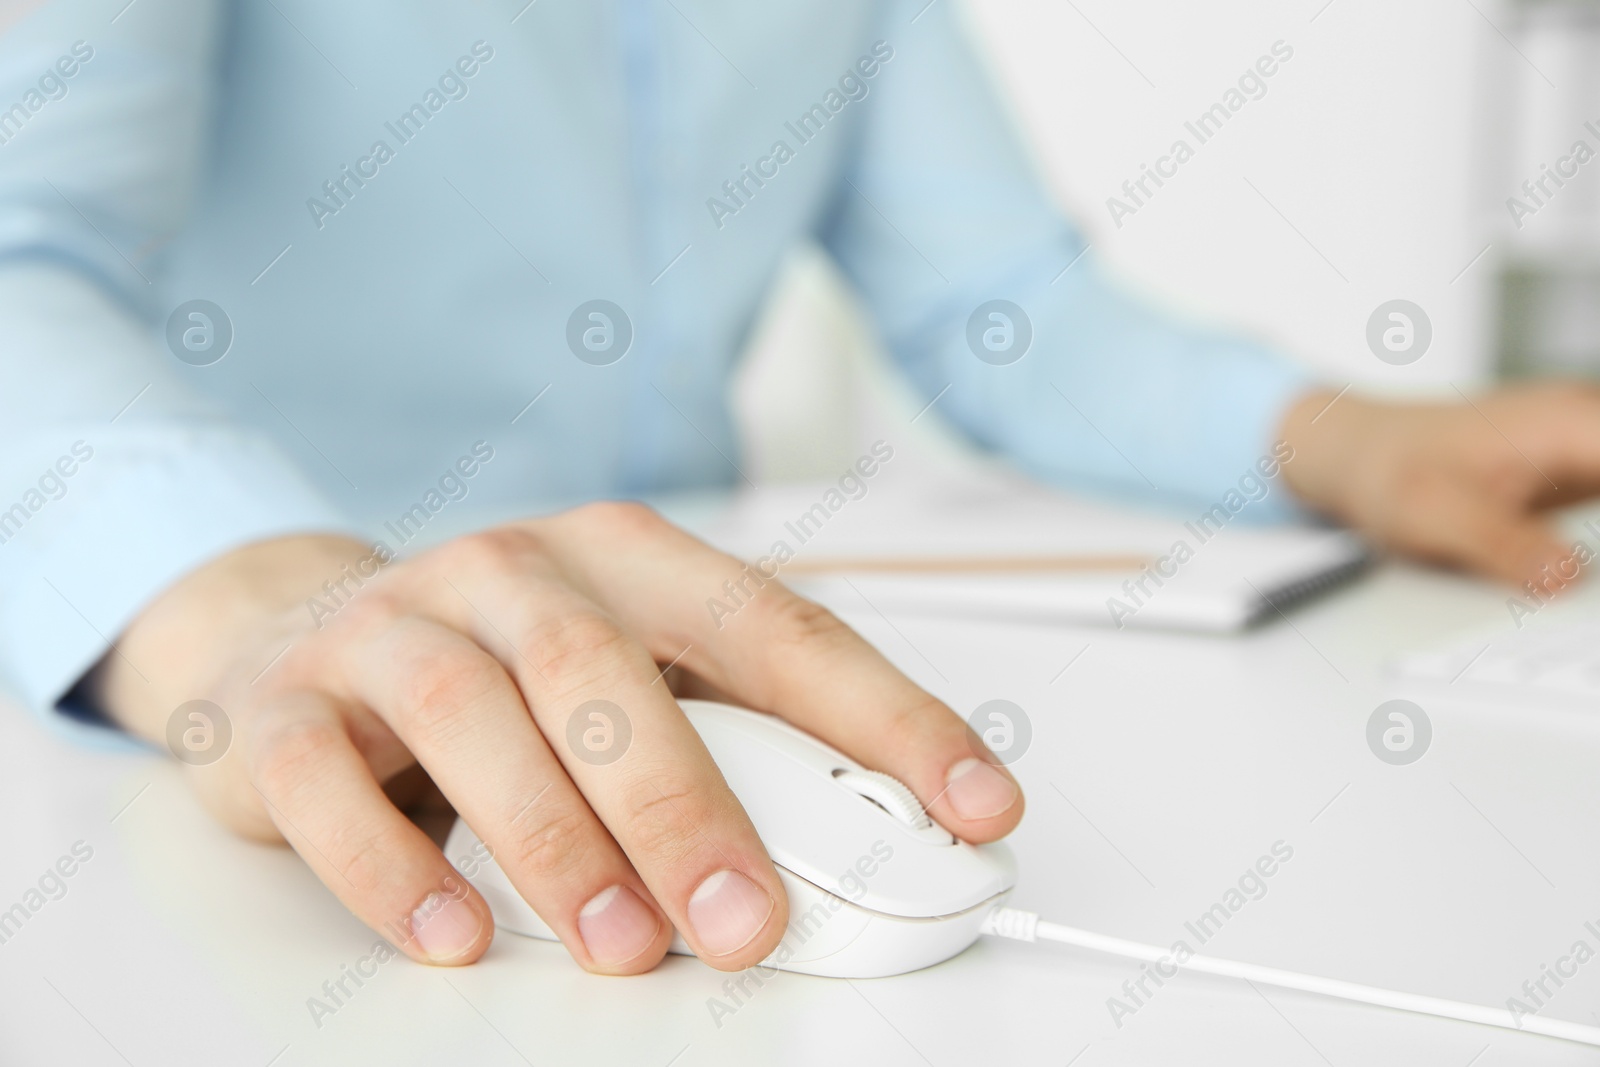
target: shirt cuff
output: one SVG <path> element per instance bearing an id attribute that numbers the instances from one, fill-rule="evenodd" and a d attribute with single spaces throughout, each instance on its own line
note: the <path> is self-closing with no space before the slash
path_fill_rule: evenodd
<path id="1" fill-rule="evenodd" d="M 82 675 L 108 652 L 110 644 L 157 595 L 205 562 L 247 544 L 292 534 L 347 533 L 360 536 L 359 529 L 314 491 L 289 462 L 265 444 L 219 425 L 131 427 L 108 437 L 104 426 L 82 429 L 72 447 L 58 449 L 73 462 L 52 469 L 53 459 L 35 448 L 20 449 L 38 460 L 35 471 L 74 469 L 73 476 L 49 478 L 23 489 L 17 476 L 0 480 L 9 490 L 0 501 L 0 679 L 24 705 L 42 714 L 55 708 Z M 82 716 L 56 715 L 54 725 L 80 732 Z M 19 470 L 15 454 L 4 466 L 8 475 Z"/>

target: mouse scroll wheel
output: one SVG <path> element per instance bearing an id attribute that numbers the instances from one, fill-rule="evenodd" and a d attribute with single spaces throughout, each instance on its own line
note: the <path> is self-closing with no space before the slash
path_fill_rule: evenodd
<path id="1" fill-rule="evenodd" d="M 836 780 L 881 808 L 913 830 L 924 830 L 932 827 L 933 823 L 912 791 L 904 784 L 892 776 L 877 771 L 841 769 L 834 772 Z"/>

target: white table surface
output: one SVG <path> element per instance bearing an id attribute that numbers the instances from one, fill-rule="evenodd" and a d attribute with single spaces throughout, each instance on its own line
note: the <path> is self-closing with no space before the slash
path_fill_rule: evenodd
<path id="1" fill-rule="evenodd" d="M 983 942 L 949 963 L 905 977 L 856 983 L 782 974 L 718 1027 L 707 1006 L 726 976 L 677 956 L 649 975 L 621 980 L 584 975 L 557 945 L 502 935 L 477 967 L 445 971 L 390 961 L 336 1014 L 314 1024 L 306 999 L 370 950 L 375 938 L 318 885 L 292 852 L 233 840 L 198 809 L 170 759 L 75 747 L 13 709 L 0 709 L 0 797 L 10 824 L 0 862 L 0 910 L 15 902 L 77 840 L 94 855 L 0 952 L 0 1064 L 273 1064 L 854 1064 L 1435 1064 L 1441 1067 L 1600 1063 L 1600 1050 L 1192 975 L 1173 980 L 1118 1029 L 1106 1004 L 1137 965 L 1057 946 Z M 1012 839 L 1023 872 L 1015 903 L 1062 921 L 1140 940 L 1169 944 L 1281 838 L 1295 855 L 1205 948 L 1208 953 L 1498 1006 L 1600 920 L 1600 860 L 1593 829 L 1600 802 L 1600 717 L 1472 712 L 1430 705 L 1436 736 L 1425 759 L 1404 768 L 1380 763 L 1364 742 L 1373 707 L 1398 691 L 1379 669 L 1393 652 L 1478 626 L 1509 625 L 1502 590 L 1393 564 L 1282 622 L 1235 639 L 878 617 L 869 607 L 842 605 L 846 616 L 917 680 L 963 712 L 1001 696 L 1029 711 L 1036 738 L 1015 768 L 1029 794 L 1028 818 Z M 1549 1014 L 1600 1023 L 1600 959 L 1565 985 Z"/>

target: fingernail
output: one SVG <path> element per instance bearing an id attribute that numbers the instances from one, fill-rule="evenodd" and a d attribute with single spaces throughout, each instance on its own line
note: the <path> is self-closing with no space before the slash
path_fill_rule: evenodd
<path id="1" fill-rule="evenodd" d="M 977 758 L 969 757 L 958 762 L 951 767 L 947 777 L 946 797 L 959 816 L 967 820 L 980 820 L 1000 815 L 1012 807 L 1020 795 L 1017 785 L 1007 776 L 988 763 Z"/>
<path id="2" fill-rule="evenodd" d="M 464 899 L 460 899 L 433 892 L 413 911 L 411 918 L 412 935 L 429 963 L 452 963 L 463 956 L 477 944 L 482 932 L 482 920 Z"/>
<path id="3" fill-rule="evenodd" d="M 607 966 L 617 966 L 633 960 L 652 945 L 661 927 L 661 918 L 645 904 L 632 889 L 618 884 L 601 891 L 580 910 L 578 921 L 579 932 L 590 955 L 596 963 Z"/>
<path id="4" fill-rule="evenodd" d="M 775 905 L 771 896 L 742 874 L 730 869 L 723 869 L 706 878 L 693 893 L 688 904 L 689 919 L 701 947 L 711 956 L 722 956 L 735 952 L 751 942 L 764 926 Z"/>

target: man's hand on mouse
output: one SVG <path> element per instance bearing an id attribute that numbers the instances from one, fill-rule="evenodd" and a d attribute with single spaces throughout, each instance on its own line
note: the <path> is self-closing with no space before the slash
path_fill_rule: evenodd
<path id="1" fill-rule="evenodd" d="M 1564 568 L 1570 578 L 1573 544 L 1561 538 L 1542 512 L 1600 494 L 1600 389 L 1589 385 L 1551 383 L 1502 389 L 1450 405 L 1389 403 L 1321 390 L 1299 399 L 1285 418 L 1280 434 L 1295 450 L 1282 472 L 1290 488 L 1312 507 L 1369 535 L 1378 543 L 1415 556 L 1465 568 L 1518 585 Z"/>
<path id="2" fill-rule="evenodd" d="M 720 627 L 705 604 L 744 568 L 638 504 L 602 503 L 461 538 L 384 568 L 357 589 L 344 570 L 371 556 L 369 547 L 340 537 L 295 537 L 238 549 L 185 577 L 142 613 L 90 679 L 90 694 L 121 724 L 150 739 L 165 739 L 173 710 L 193 699 L 211 700 L 229 716 L 234 739 L 220 760 L 191 772 L 203 801 L 228 826 L 252 837 L 287 840 L 352 912 L 418 961 L 469 964 L 485 952 L 493 933 L 489 907 L 425 834 L 399 811 L 385 789 L 420 766 L 492 850 L 508 877 L 589 971 L 625 974 L 649 970 L 665 955 L 674 925 L 705 961 L 726 971 L 747 968 L 773 951 L 788 921 L 784 891 L 756 833 L 670 691 L 660 665 L 674 663 L 707 695 L 778 714 L 859 760 L 905 781 L 939 822 L 962 839 L 982 843 L 1009 833 L 1023 814 L 1020 790 L 1005 769 L 973 758 L 975 740 L 961 718 L 894 668 L 865 641 L 823 609 L 771 581 Z M 608 763 L 587 758 L 568 743 L 570 718 L 589 700 L 609 700 L 626 713 L 632 737 L 624 757 Z M 323 584 L 343 580 L 349 596 L 330 601 Z M 309 598 L 336 609 L 313 613 Z"/>

